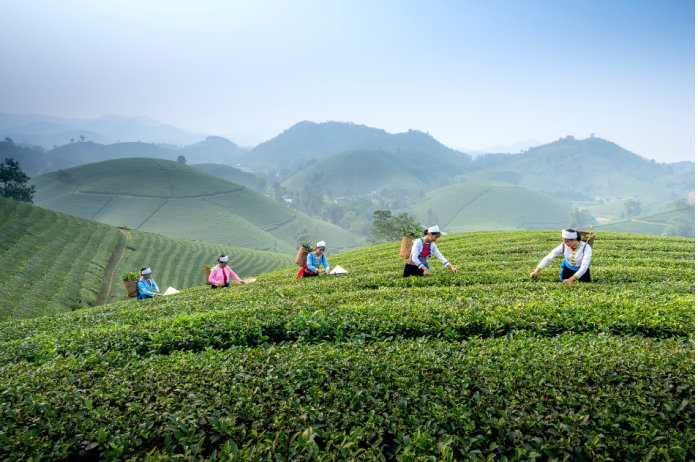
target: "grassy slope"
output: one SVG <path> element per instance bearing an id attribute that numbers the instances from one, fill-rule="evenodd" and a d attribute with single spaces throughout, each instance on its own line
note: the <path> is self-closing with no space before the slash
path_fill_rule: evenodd
<path id="1" fill-rule="evenodd" d="M 119 276 L 124 272 L 138 270 L 143 266 L 150 266 L 163 290 L 170 286 L 186 288 L 204 284 L 203 264 L 214 264 L 218 254 L 225 253 L 231 256 L 231 266 L 242 278 L 290 264 L 293 259 L 286 255 L 168 237 L 131 230 L 129 241 L 116 227 L 52 211 L 0 197 L 0 291 L 4 294 L 0 299 L 0 320 L 12 318 L 30 318 L 61 313 L 107 301 L 123 300 L 127 298 Z M 112 280 L 112 288 L 108 289 L 112 272 L 116 275 Z"/>
<path id="2" fill-rule="evenodd" d="M 321 452 L 335 458 L 389 458 L 475 460 L 478 454 L 524 461 L 544 452 L 548 457 L 623 460 L 638 460 L 651 451 L 681 460 L 694 458 L 694 355 L 691 341 L 694 329 L 694 240 L 603 233 L 597 238 L 592 265 L 594 284 L 567 286 L 556 284 L 557 268 L 545 270 L 538 281 L 528 281 L 527 274 L 559 240 L 558 232 L 478 232 L 442 237 L 438 246 L 460 270 L 456 276 L 437 266 L 431 279 L 403 279 L 398 242 L 352 252 L 329 259 L 350 271 L 349 276 L 294 281 L 296 266 L 263 275 L 256 284 L 218 292 L 197 288 L 164 299 L 125 302 L 32 321 L 0 323 L 1 388 L 6 390 L 0 416 L 5 446 L 16 455 L 40 452 L 57 459 L 60 451 L 94 458 L 121 445 L 124 455 L 154 451 L 171 454 L 202 445 L 204 458 L 246 448 L 247 459 L 291 460 L 298 455 L 314 460 Z M 36 437 L 25 437 L 27 425 L 35 429 Z"/>
<path id="3" fill-rule="evenodd" d="M 385 188 L 392 189 L 405 189 L 411 191 L 428 190 L 427 186 L 421 181 L 402 169 L 399 164 L 399 158 L 388 152 L 366 149 L 343 152 L 334 155 L 308 167 L 284 182 L 282 185 L 290 190 L 301 191 L 311 179 L 314 174 L 325 174 L 320 184 L 331 188 L 334 194 L 365 194 Z"/>
<path id="4" fill-rule="evenodd" d="M 256 187 L 255 181 L 256 175 L 231 166 L 221 164 L 209 163 L 204 164 L 193 164 L 192 166 L 209 174 L 246 187 L 252 189 Z"/>
<path id="5" fill-rule="evenodd" d="M 484 230 L 525 229 L 551 229 L 565 227 L 569 220 L 569 206 L 537 191 L 500 182 L 463 182 L 428 192 L 424 201 L 414 208 L 414 215 L 423 217 L 429 208 L 437 215 L 441 228 L 450 233 Z"/>
<path id="6" fill-rule="evenodd" d="M 248 189 L 191 167 L 171 161 L 152 159 L 117 159 L 55 172 L 32 179 L 37 191 L 35 203 L 45 208 L 115 225 L 125 225 L 131 228 L 170 236 L 249 248 L 295 254 L 297 236 L 307 233 L 327 241 L 334 252 L 362 246 L 359 239 L 336 226 L 306 216 Z"/>
<path id="7" fill-rule="evenodd" d="M 613 221 L 594 226 L 594 229 L 600 231 L 632 233 L 662 235 L 670 218 L 679 217 L 683 218 L 690 223 L 695 223 L 695 206 L 679 210 L 671 209 L 664 209 L 657 211 L 635 216 L 631 218 Z"/>

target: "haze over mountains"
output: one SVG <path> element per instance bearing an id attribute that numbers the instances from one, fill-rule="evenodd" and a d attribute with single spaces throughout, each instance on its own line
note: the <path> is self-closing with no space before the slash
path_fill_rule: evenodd
<path id="1" fill-rule="evenodd" d="M 63 136 L 76 127 L 100 130 L 99 137 L 144 135 L 141 141 L 102 143 L 87 138 L 70 142 L 42 152 L 21 145 L 21 141 L 0 142 L 0 157 L 15 157 L 30 176 L 70 169 L 86 164 L 117 159 L 146 158 L 174 161 L 182 156 L 191 165 L 212 175 L 248 188 L 272 198 L 283 206 L 339 225 L 339 218 L 330 219 L 329 204 L 338 196 L 350 199 L 369 195 L 374 208 L 387 207 L 394 211 L 413 213 L 420 221 L 439 216 L 437 204 L 426 206 L 432 196 L 462 210 L 471 222 L 461 229 L 510 229 L 519 227 L 537 229 L 566 221 L 557 214 L 553 220 L 546 216 L 549 205 L 537 195 L 523 214 L 527 219 L 513 219 L 500 205 L 502 198 L 491 193 L 470 204 L 465 193 L 452 188 L 444 195 L 430 193 L 462 182 L 479 182 L 486 190 L 500 191 L 502 183 L 522 187 L 521 191 L 535 190 L 567 207 L 562 215 L 568 214 L 572 207 L 585 207 L 600 220 L 623 219 L 624 202 L 630 199 L 640 201 L 643 213 L 659 210 L 670 200 L 693 197 L 695 187 L 695 165 L 691 161 L 666 164 L 646 159 L 607 140 L 595 137 L 579 140 L 567 135 L 545 145 L 532 138 L 510 146 L 492 146 L 498 153 L 473 152 L 476 156 L 449 148 L 426 132 L 415 130 L 393 134 L 381 129 L 345 122 L 299 122 L 271 139 L 246 150 L 226 138 L 189 133 L 144 117 L 105 116 L 94 120 L 61 119 L 42 116 L 24 116 L 0 114 L 0 130 L 12 139 L 11 131 L 34 131 L 36 137 Z M 288 235 L 284 240 L 283 251 L 290 254 L 296 237 Z M 499 217 L 492 219 L 475 210 L 478 206 Z M 48 207 L 64 212 L 55 199 Z M 364 219 L 370 221 L 370 210 L 366 208 Z M 527 195 L 514 189 L 507 193 Z M 358 241 L 341 246 L 360 245 Z"/>

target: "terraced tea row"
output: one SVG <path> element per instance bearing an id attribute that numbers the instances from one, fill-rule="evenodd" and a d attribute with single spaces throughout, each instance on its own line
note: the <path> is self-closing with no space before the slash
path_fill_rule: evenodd
<path id="1" fill-rule="evenodd" d="M 110 301 L 127 299 L 120 277 L 123 272 L 137 271 L 143 266 L 150 266 L 156 273 L 156 279 L 161 285 L 183 288 L 204 285 L 204 264 L 213 265 L 219 253 L 227 253 L 231 258 L 231 266 L 243 277 L 286 266 L 293 262 L 291 257 L 275 253 L 257 251 L 131 231 L 129 240 L 115 227 L 17 202 L 0 197 L 0 320 L 32 318 L 45 315 L 62 313 Z"/>
<path id="2" fill-rule="evenodd" d="M 125 352 L 7 365 L 2 368 L 0 418 L 1 451 L 12 461 L 40 454 L 49 459 L 65 458 L 126 460 L 140 454 L 139 460 L 169 460 L 178 452 L 185 461 L 201 456 L 216 460 L 458 460 L 602 457 L 607 460 L 640 459 L 649 454 L 668 459 L 687 460 L 694 456 L 694 366 L 691 342 L 569 334 L 549 340 L 524 335 L 462 342 L 413 341 L 332 345 L 283 344 L 276 346 L 137 357 Z"/>

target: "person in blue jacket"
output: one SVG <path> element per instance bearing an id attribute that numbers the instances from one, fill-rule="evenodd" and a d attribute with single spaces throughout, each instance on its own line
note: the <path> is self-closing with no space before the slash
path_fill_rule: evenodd
<path id="1" fill-rule="evenodd" d="M 302 277 L 316 277 L 320 273 L 330 274 L 329 273 L 330 268 L 326 257 L 324 253 L 326 245 L 324 241 L 319 241 L 316 245 L 314 252 L 309 253 L 307 257 L 306 265 L 304 269 Z M 320 268 L 321 264 L 325 269 Z"/>
<path id="2" fill-rule="evenodd" d="M 156 296 L 162 296 L 157 285 L 153 279 L 151 274 L 152 272 L 150 268 L 146 267 L 141 269 L 141 278 L 138 282 L 138 287 L 139 295 L 137 299 L 140 300 L 147 298 L 153 298 Z"/>

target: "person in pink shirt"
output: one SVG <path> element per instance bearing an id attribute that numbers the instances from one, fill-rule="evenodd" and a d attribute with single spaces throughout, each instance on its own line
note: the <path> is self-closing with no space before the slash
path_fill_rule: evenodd
<path id="1" fill-rule="evenodd" d="M 239 284 L 245 284 L 231 269 L 227 267 L 228 261 L 228 256 L 224 254 L 221 254 L 218 259 L 218 265 L 212 268 L 209 278 L 209 282 L 212 284 L 210 288 L 215 289 L 221 287 L 229 287 L 231 278 Z"/>

